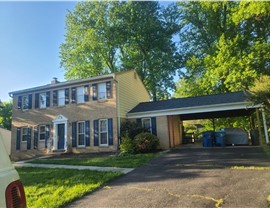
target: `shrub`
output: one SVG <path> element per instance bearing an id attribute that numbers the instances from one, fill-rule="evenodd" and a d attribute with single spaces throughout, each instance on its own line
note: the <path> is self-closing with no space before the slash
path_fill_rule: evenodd
<path id="1" fill-rule="evenodd" d="M 125 137 L 126 135 L 126 133 L 128 133 L 128 137 L 132 139 L 133 140 L 135 136 L 139 134 L 140 133 L 145 131 L 144 128 L 143 128 L 135 122 L 132 122 L 128 120 L 126 121 L 121 123 L 121 126 L 120 131 L 121 137 Z"/>
<path id="2" fill-rule="evenodd" d="M 125 153 L 129 154 L 133 154 L 135 152 L 134 145 L 132 140 L 128 135 L 128 133 L 125 133 L 127 134 L 123 137 L 122 138 L 121 145 L 120 143 L 120 148 L 121 154 L 125 154 Z"/>
<path id="3" fill-rule="evenodd" d="M 156 151 L 159 145 L 159 140 L 157 136 L 150 134 L 152 133 L 146 132 L 142 132 L 144 133 L 141 133 L 136 136 L 135 135 L 134 141 L 135 151 L 137 152 L 144 153 Z"/>

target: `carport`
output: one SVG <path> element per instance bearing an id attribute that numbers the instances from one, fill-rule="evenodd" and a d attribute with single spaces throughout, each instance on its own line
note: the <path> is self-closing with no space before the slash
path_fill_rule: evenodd
<path id="1" fill-rule="evenodd" d="M 254 105 L 248 101 L 249 92 L 239 91 L 241 92 L 236 92 L 201 96 L 166 100 L 140 103 L 131 110 L 126 116 L 130 119 L 136 119 L 142 121 L 149 119 L 152 132 L 155 132 L 160 139 L 161 137 L 161 145 L 165 148 L 170 148 L 182 143 L 182 138 L 178 135 L 182 135 L 180 126 L 183 121 L 188 120 L 234 117 L 249 116 L 256 112 L 257 122 L 260 139 L 262 135 L 260 119 L 260 115 L 262 116 L 264 133 L 266 143 L 269 143 L 269 140 L 264 112 L 262 105 Z"/>

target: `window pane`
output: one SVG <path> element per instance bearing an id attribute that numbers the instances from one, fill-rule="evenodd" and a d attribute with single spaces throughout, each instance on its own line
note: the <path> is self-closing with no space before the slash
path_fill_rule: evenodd
<path id="1" fill-rule="evenodd" d="M 101 83 L 99 84 L 98 85 L 98 98 L 99 100 L 103 100 L 106 99 L 106 83 Z"/>
<path id="2" fill-rule="evenodd" d="M 108 144 L 107 137 L 107 132 L 105 133 L 100 133 L 100 144 Z"/>
<path id="3" fill-rule="evenodd" d="M 78 87 L 77 90 L 77 103 L 84 103 L 84 87 Z"/>
<path id="4" fill-rule="evenodd" d="M 78 145 L 85 145 L 84 134 L 80 134 L 78 137 Z"/>
<path id="5" fill-rule="evenodd" d="M 61 106 L 65 105 L 65 94 L 64 90 L 59 90 L 58 93 L 58 105 Z"/>
<path id="6" fill-rule="evenodd" d="M 84 127 L 84 123 L 78 123 L 79 127 L 78 125 L 78 132 L 80 133 L 84 133 L 85 132 Z"/>
<path id="7" fill-rule="evenodd" d="M 107 132 L 107 120 L 101 120 L 100 123 L 100 132 Z"/>
<path id="8" fill-rule="evenodd" d="M 22 99 L 22 106 L 23 110 L 27 110 L 29 105 L 29 101 L 28 96 L 23 96 Z"/>
<path id="9" fill-rule="evenodd" d="M 40 108 L 46 108 L 46 93 L 41 93 L 40 96 Z"/>
<path id="10" fill-rule="evenodd" d="M 22 141 L 27 141 L 28 135 L 28 128 L 23 128 L 22 131 Z"/>
<path id="11" fill-rule="evenodd" d="M 150 119 L 144 119 L 142 120 L 144 129 L 150 132 L 151 132 L 151 123 Z"/>

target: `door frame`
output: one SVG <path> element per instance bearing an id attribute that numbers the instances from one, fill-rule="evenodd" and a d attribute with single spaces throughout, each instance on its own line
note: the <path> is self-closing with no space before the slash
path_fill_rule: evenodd
<path id="1" fill-rule="evenodd" d="M 60 124 L 64 124 L 64 150 L 67 150 L 67 132 L 68 124 L 68 120 L 65 116 L 61 115 L 59 115 L 54 119 L 52 120 L 53 124 L 53 150 L 58 150 L 58 125 Z"/>

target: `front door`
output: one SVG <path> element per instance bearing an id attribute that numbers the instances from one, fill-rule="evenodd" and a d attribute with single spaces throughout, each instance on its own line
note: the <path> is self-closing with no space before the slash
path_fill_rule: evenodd
<path id="1" fill-rule="evenodd" d="M 65 124 L 58 124 L 57 128 L 58 130 L 58 149 L 64 149 L 65 133 Z"/>

